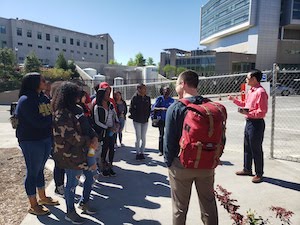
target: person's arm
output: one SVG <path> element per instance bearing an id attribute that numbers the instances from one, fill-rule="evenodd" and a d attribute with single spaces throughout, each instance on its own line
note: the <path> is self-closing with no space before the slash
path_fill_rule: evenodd
<path id="1" fill-rule="evenodd" d="M 166 115 L 165 125 L 164 142 L 163 147 L 164 145 L 164 160 L 168 168 L 172 165 L 173 159 L 178 156 L 177 155 L 179 151 L 179 143 L 181 132 L 182 127 L 179 125 L 183 123 L 179 121 L 178 120 L 178 113 L 177 104 L 172 104 L 168 109 Z"/>
<path id="2" fill-rule="evenodd" d="M 124 108 L 124 112 L 123 112 L 125 119 L 128 111 L 126 102 L 123 100 Z"/>
<path id="3" fill-rule="evenodd" d="M 130 114 L 130 118 L 132 119 L 135 118 L 136 114 L 136 96 L 133 96 L 131 100 L 129 110 Z"/>
<path id="4" fill-rule="evenodd" d="M 94 110 L 94 117 L 96 125 L 98 125 L 98 126 L 103 128 L 106 129 L 108 128 L 106 124 L 106 113 L 103 107 L 98 107 L 100 106 L 95 105 Z"/>
<path id="5" fill-rule="evenodd" d="M 228 96 L 228 100 L 233 101 L 234 104 L 240 107 L 244 107 L 245 105 L 245 101 L 239 100 L 238 97 L 234 97 L 230 95 Z"/>
<path id="6" fill-rule="evenodd" d="M 18 114 L 21 114 L 23 119 L 34 128 L 40 128 L 38 129 L 46 128 L 50 126 L 51 126 L 52 120 L 50 102 L 42 104 L 37 105 L 36 102 L 33 101 L 26 96 L 21 96 L 21 97 L 18 102 Z"/>

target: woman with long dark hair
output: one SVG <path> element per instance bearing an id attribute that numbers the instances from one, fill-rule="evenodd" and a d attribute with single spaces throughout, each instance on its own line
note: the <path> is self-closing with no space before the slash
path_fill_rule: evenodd
<path id="1" fill-rule="evenodd" d="M 84 173 L 85 179 L 83 186 L 83 194 L 79 203 L 79 208 L 89 215 L 97 213 L 89 204 L 89 199 L 92 188 L 93 180 L 93 173 L 97 168 L 95 157 L 95 150 L 98 146 L 98 140 L 97 135 L 93 129 L 92 129 L 88 120 L 84 115 L 83 109 L 78 104 L 80 97 L 80 92 L 79 88 L 76 84 L 69 82 L 63 82 L 53 97 L 52 104 L 53 109 L 55 109 L 54 116 L 53 126 L 54 146 L 53 157 L 58 167 L 66 170 L 67 180 L 65 190 L 65 197 L 67 208 L 65 219 L 75 224 L 83 224 L 83 219 L 76 212 L 74 204 L 75 190 L 78 183 L 77 177 Z"/>
<path id="2" fill-rule="evenodd" d="M 16 131 L 16 135 L 25 160 L 27 172 L 25 179 L 25 188 L 30 204 L 29 213 L 36 215 L 45 215 L 50 213 L 50 210 L 43 205 L 59 205 L 58 201 L 46 196 L 45 189 L 44 168 L 51 151 L 52 139 L 51 140 L 52 132 L 51 133 L 52 116 L 50 106 L 50 101 L 42 92 L 46 87 L 44 77 L 38 73 L 29 73 L 24 76 L 19 94 L 19 98 L 16 110 L 16 114 L 18 118 L 18 125 Z M 38 191 L 39 201 L 37 201 L 36 190 Z"/>
<path id="3" fill-rule="evenodd" d="M 127 110 L 127 105 L 125 101 L 123 100 L 122 95 L 120 91 L 118 91 L 114 93 L 114 99 L 116 103 L 117 115 L 119 120 L 119 124 L 120 124 L 119 128 L 117 132 L 117 135 L 119 139 L 120 145 L 120 147 L 123 147 L 124 145 L 122 141 L 123 139 L 123 132 L 122 134 L 125 125 Z M 115 143 L 117 144 L 117 136 L 116 139 Z"/>
<path id="4" fill-rule="evenodd" d="M 117 129 L 118 131 L 119 121 L 114 106 L 111 102 L 109 97 L 111 92 L 111 88 L 106 82 L 102 82 L 102 88 L 97 91 L 96 102 L 94 109 L 94 116 L 95 124 L 103 131 L 101 135 L 103 142 L 101 156 L 101 163 L 100 163 L 102 175 L 105 177 L 112 176 L 117 176 L 113 169 L 113 163 L 115 151 L 114 150 L 114 146 L 116 135 Z M 108 163 L 106 160 L 108 154 Z"/>

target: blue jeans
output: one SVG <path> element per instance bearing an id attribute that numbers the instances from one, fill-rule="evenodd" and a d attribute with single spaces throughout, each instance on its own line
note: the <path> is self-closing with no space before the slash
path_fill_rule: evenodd
<path id="1" fill-rule="evenodd" d="M 139 154 L 143 154 L 145 149 L 146 141 L 146 134 L 148 126 L 148 121 L 147 123 L 143 123 L 133 122 L 135 130 L 136 136 L 136 140 L 135 144 L 136 148 L 136 153 Z"/>
<path id="2" fill-rule="evenodd" d="M 27 196 L 31 197 L 36 195 L 36 188 L 40 189 L 45 187 L 44 170 L 45 164 L 50 155 L 52 143 L 52 139 L 50 137 L 48 138 L 36 141 L 23 141 L 19 142 L 19 146 L 21 147 L 24 157 L 27 170 L 24 185 L 25 183 L 25 188 Z"/>
<path id="3" fill-rule="evenodd" d="M 83 194 L 80 200 L 80 202 L 81 202 L 85 203 L 89 201 L 90 194 L 92 189 L 93 182 L 93 175 L 92 171 L 84 170 L 79 170 L 65 169 L 66 174 L 67 176 L 67 180 L 65 190 L 65 197 L 67 209 L 67 213 L 71 212 L 75 210 L 74 202 L 76 186 L 78 185 L 78 181 L 76 177 L 83 173 L 85 177 L 85 179 L 83 189 Z"/>
<path id="4" fill-rule="evenodd" d="M 246 122 L 245 130 L 244 135 L 244 170 L 247 171 L 252 171 L 252 161 L 254 161 L 255 171 L 256 175 L 261 176 L 262 176 L 264 172 L 263 169 L 264 165 L 264 161 L 262 145 L 264 136 L 265 124 L 264 120 L 262 119 L 247 119 Z"/>
<path id="5" fill-rule="evenodd" d="M 119 138 L 119 142 L 122 143 L 122 132 L 125 125 L 125 119 L 123 118 L 119 118 L 119 124 L 120 126 L 117 134 Z"/>

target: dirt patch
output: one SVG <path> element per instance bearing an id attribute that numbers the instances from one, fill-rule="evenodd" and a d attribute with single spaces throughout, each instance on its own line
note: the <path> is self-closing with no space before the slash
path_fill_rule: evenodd
<path id="1" fill-rule="evenodd" d="M 24 159 L 21 151 L 17 148 L 0 148 L 0 176 L 1 180 L 0 185 L 0 196 L 1 202 L 0 207 L 1 215 L 0 220 L 0 224 L 19 225 L 27 214 L 28 202 L 24 186 L 24 180 L 26 172 L 26 168 Z M 46 169 L 45 168 L 44 175 L 45 173 L 46 187 L 53 178 L 52 172 Z"/>

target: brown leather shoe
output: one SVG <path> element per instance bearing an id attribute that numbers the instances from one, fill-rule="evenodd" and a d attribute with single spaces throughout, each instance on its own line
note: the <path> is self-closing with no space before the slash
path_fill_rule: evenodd
<path id="1" fill-rule="evenodd" d="M 28 209 L 28 213 L 39 216 L 46 215 L 50 214 L 50 210 L 44 206 L 42 205 L 37 205 Z"/>
<path id="2" fill-rule="evenodd" d="M 253 183 L 261 183 L 263 181 L 263 177 L 261 176 L 259 176 L 255 175 L 252 180 Z"/>
<path id="3" fill-rule="evenodd" d="M 57 200 L 55 200 L 50 197 L 46 197 L 45 199 L 40 199 L 38 202 L 39 205 L 52 205 L 50 206 L 60 205 L 59 201 Z"/>
<path id="4" fill-rule="evenodd" d="M 253 176 L 252 171 L 248 171 L 242 170 L 243 171 L 238 171 L 237 170 L 236 175 L 243 176 L 252 176 L 252 174 Z"/>

